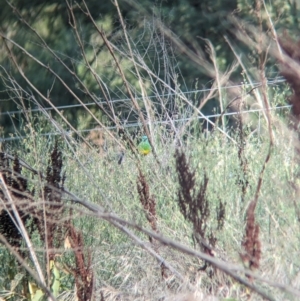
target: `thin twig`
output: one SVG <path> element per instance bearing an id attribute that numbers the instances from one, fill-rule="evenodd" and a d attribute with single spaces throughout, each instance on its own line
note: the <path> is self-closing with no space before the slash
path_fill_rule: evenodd
<path id="1" fill-rule="evenodd" d="M 28 264 L 19 254 L 8 242 L 4 236 L 0 233 L 0 242 L 4 244 L 7 249 L 11 252 L 17 260 L 28 273 L 33 277 L 36 282 L 41 288 L 45 293 L 45 294 L 49 296 L 49 299 L 53 301 L 57 301 L 57 300 L 53 295 L 52 293 L 47 287 L 40 279 L 36 274 L 35 271 L 30 268 Z"/>

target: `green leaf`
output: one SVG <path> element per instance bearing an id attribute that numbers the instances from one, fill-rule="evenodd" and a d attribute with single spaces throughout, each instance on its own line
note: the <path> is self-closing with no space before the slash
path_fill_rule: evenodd
<path id="1" fill-rule="evenodd" d="M 57 297 L 59 295 L 60 287 L 60 274 L 59 270 L 56 266 L 54 261 L 50 261 L 50 265 L 52 276 L 52 281 L 51 290 L 54 296 Z"/>
<path id="2" fill-rule="evenodd" d="M 19 273 L 17 274 L 16 274 L 14 278 L 11 282 L 10 289 L 11 292 L 14 292 L 15 290 L 15 289 L 20 282 L 24 275 L 25 274 Z"/>
<path id="3" fill-rule="evenodd" d="M 43 296 L 44 296 L 44 292 L 34 283 L 29 282 L 29 284 L 30 298 L 31 301 L 40 301 Z"/>

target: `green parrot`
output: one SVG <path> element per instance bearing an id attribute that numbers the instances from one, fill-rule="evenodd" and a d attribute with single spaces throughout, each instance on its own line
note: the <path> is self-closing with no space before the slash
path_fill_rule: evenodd
<path id="1" fill-rule="evenodd" d="M 147 136 L 143 136 L 142 139 L 143 140 L 139 143 L 138 148 L 139 153 L 143 155 L 146 155 L 150 153 L 152 149 Z"/>

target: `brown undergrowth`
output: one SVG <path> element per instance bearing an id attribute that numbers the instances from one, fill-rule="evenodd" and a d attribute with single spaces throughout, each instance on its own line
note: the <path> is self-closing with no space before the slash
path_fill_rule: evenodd
<path id="1" fill-rule="evenodd" d="M 27 221 L 30 215 L 26 212 L 25 203 L 21 200 L 32 197 L 32 193 L 28 191 L 27 186 L 27 180 L 20 175 L 22 170 L 17 156 L 16 155 L 12 161 L 12 168 L 10 160 L 6 157 L 4 152 L 0 152 L 0 171 L 4 180 L 6 184 L 10 189 L 11 196 L 16 200 L 18 211 L 24 225 Z M 18 229 L 15 224 L 16 222 L 13 216 L 13 212 L 11 207 L 6 198 L 4 191 L 0 185 L 0 199 L 2 200 L 0 208 L 0 232 L 13 247 L 18 248 L 21 246 L 22 235 Z"/>
<path id="2" fill-rule="evenodd" d="M 260 229 L 259 225 L 255 220 L 255 212 L 256 202 L 252 201 L 249 205 L 247 210 L 246 217 L 246 226 L 245 233 L 243 238 L 242 245 L 243 250 L 240 256 L 246 267 L 252 270 L 258 269 L 260 265 L 261 253 L 261 243 L 259 237 L 259 233 Z M 248 279 L 253 280 L 250 275 Z"/>
<path id="3" fill-rule="evenodd" d="M 23 239 L 24 234 L 20 229 L 18 221 L 15 217 L 16 213 L 8 200 L 12 200 L 15 207 L 31 239 L 36 239 L 34 236 L 37 230 L 41 241 L 45 249 L 44 258 L 41 262 L 45 263 L 43 270 L 47 270 L 46 280 L 50 289 L 55 297 L 59 294 L 60 288 L 60 278 L 63 272 L 58 269 L 56 257 L 61 257 L 61 252 L 67 239 L 73 252 L 74 258 L 74 265 L 68 266 L 75 280 L 77 298 L 81 301 L 92 300 L 93 286 L 93 272 L 91 266 L 91 251 L 86 252 L 84 246 L 84 241 L 81 232 L 77 230 L 73 224 L 71 211 L 66 209 L 63 197 L 65 176 L 62 171 L 63 165 L 63 158 L 57 142 L 56 142 L 50 157 L 45 176 L 40 172 L 35 171 L 30 167 L 31 177 L 38 176 L 43 187 L 35 187 L 30 192 L 28 188 L 28 177 L 23 176 L 22 171 L 21 162 L 16 155 L 12 161 L 12 156 L 4 152 L 0 152 L 0 172 L 5 183 L 0 188 L 1 209 L 0 214 L 0 232 L 11 246 L 17 251 L 23 260 L 20 264 L 29 264 L 30 258 L 27 251 L 26 253 L 22 247 L 25 243 Z M 25 298 L 33 299 L 37 297 L 38 290 L 30 291 L 30 298 L 29 296 L 28 287 L 33 287 L 31 276 L 27 274 L 23 287 L 19 292 Z M 21 265 L 15 272 L 16 274 L 22 270 Z M 8 188 L 8 194 L 4 188 L 4 186 Z"/>
<path id="4" fill-rule="evenodd" d="M 139 172 L 137 182 L 137 188 L 139 196 L 140 201 L 143 207 L 147 220 L 150 224 L 151 228 L 154 232 L 159 233 L 157 222 L 156 205 L 156 201 L 154 197 L 155 196 L 150 195 L 150 191 L 148 183 L 147 183 L 145 175 L 142 172 L 140 168 L 139 167 Z M 160 267 L 161 269 L 161 274 L 164 279 L 168 278 L 167 268 L 163 262 L 162 262 Z M 158 246 L 158 242 L 154 240 L 151 236 L 149 236 L 149 240 L 152 245 L 154 250 L 158 253 L 159 253 Z"/>
<path id="5" fill-rule="evenodd" d="M 193 227 L 193 237 L 202 251 L 208 255 L 214 257 L 217 255 L 215 249 L 217 242 L 217 232 L 222 230 L 224 225 L 226 212 L 226 204 L 219 200 L 219 203 L 216 209 L 217 226 L 213 228 L 211 213 L 212 209 L 207 194 L 207 190 L 209 179 L 204 169 L 203 180 L 198 189 L 197 188 L 198 184 L 196 182 L 195 172 L 190 169 L 189 165 L 184 152 L 182 152 L 177 149 L 175 153 L 176 168 L 179 186 L 177 195 L 179 196 L 177 200 L 181 212 L 185 219 L 191 223 Z M 203 266 L 198 269 L 200 270 L 207 270 L 210 277 L 214 275 L 211 271 L 207 269 L 210 265 L 205 261 Z"/>

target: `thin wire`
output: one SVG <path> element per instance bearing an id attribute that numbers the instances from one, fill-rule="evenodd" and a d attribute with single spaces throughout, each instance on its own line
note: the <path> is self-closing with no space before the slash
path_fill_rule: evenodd
<path id="1" fill-rule="evenodd" d="M 197 118 L 198 120 L 216 118 L 222 116 L 231 116 L 249 113 L 261 112 L 267 110 L 265 109 L 251 109 L 253 110 L 248 110 L 240 112 L 231 112 L 223 114 L 217 114 L 202 116 L 198 116 Z M 47 133 L 41 134 L 41 136 L 45 136 L 62 135 L 68 136 L 72 135 L 72 132 L 68 131 L 64 131 L 66 132 Z M 14 141 L 28 138 L 28 136 L 18 136 L 20 137 L 1 138 L 0 136 L 0 142 L 9 141 Z M 142 124 L 138 122 L 134 122 L 132 123 L 124 124 L 123 126 L 124 128 L 141 127 Z M 78 130 L 79 133 L 84 133 L 94 131 L 101 131 L 104 129 L 97 127 L 95 128 L 82 130 Z M 275 107 L 268 109 L 270 110 L 287 109 L 291 108 L 291 105 L 286 105 L 284 106 Z M 192 119 L 193 118 L 181 118 L 179 119 L 173 120 L 172 122 L 177 122 L 188 121 Z M 157 125 L 160 124 L 169 124 L 170 122 L 171 121 L 155 121 L 151 123 Z M 110 126 L 105 128 L 107 129 L 105 130 L 114 130 L 118 128 L 120 128 L 116 126 Z"/>
<path id="2" fill-rule="evenodd" d="M 189 94 L 203 92 L 207 92 L 216 90 L 219 88 L 206 88 L 204 89 L 194 90 L 183 92 L 180 93 L 184 94 Z M 287 81 L 284 78 L 278 77 L 272 80 L 268 80 L 267 83 L 269 85 L 274 85 L 278 83 L 282 83 Z M 55 107 L 58 109 L 69 109 L 73 108 L 82 107 L 82 105 L 80 104 L 75 104 L 71 105 L 67 105 L 59 106 Z M 242 87 L 247 87 L 251 86 L 250 84 L 242 83 L 243 84 L 229 86 L 221 87 L 221 89 L 228 89 Z M 22 113 L 25 111 L 23 110 L 19 110 L 17 111 L 9 111 L 0 113 L 0 117 L 2 115 L 10 115 Z M 112 103 L 129 102 L 132 100 L 129 98 L 124 98 L 122 99 L 116 99 L 109 101 Z M 169 94 L 164 94 L 151 96 L 147 97 L 150 99 L 153 98 L 171 96 L 177 95 L 174 93 L 167 93 Z M 108 103 L 105 101 L 99 102 L 93 102 L 87 103 L 84 105 L 89 106 L 97 104 L 100 105 L 104 105 Z M 259 82 L 256 82 L 252 84 L 256 87 L 260 86 L 263 83 Z M 30 109 L 27 111 L 34 112 L 38 112 L 42 110 L 40 109 Z M 43 108 L 43 110 L 53 110 L 52 106 L 51 107 Z M 138 97 L 135 99 L 139 100 L 143 100 L 143 97 Z"/>

